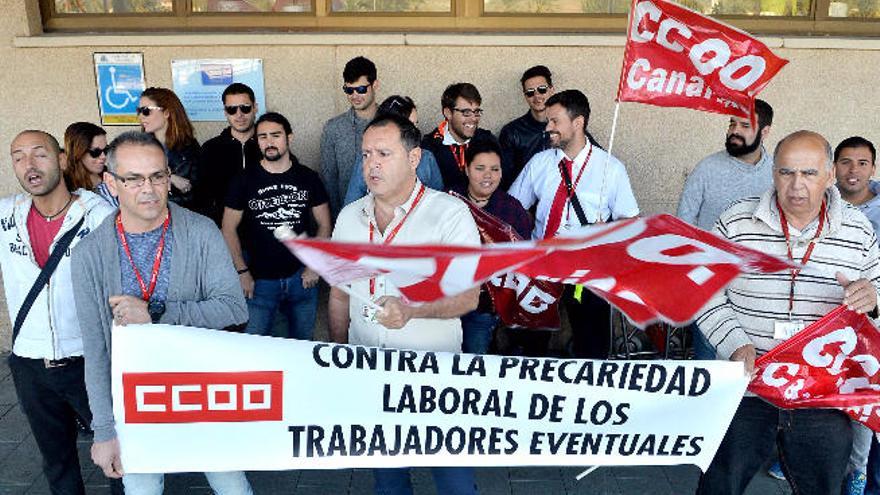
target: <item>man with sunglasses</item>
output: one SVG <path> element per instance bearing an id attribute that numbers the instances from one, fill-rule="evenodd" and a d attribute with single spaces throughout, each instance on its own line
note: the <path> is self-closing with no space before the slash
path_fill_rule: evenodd
<path id="1" fill-rule="evenodd" d="M 456 83 L 448 86 L 443 93 L 441 99 L 441 106 L 444 119 L 434 130 L 424 136 L 421 142 L 421 148 L 430 151 L 436 158 L 446 189 L 467 185 L 467 180 L 464 171 L 466 167 L 465 154 L 468 145 L 472 139 L 496 139 L 490 131 L 478 127 L 483 113 L 481 96 L 475 85 L 468 83 Z"/>
<path id="2" fill-rule="evenodd" d="M 500 187 L 505 190 L 511 185 L 525 165 L 532 156 L 539 152 L 549 148 L 549 140 L 545 130 L 547 121 L 545 101 L 554 94 L 551 71 L 545 66 L 537 65 L 526 70 L 520 79 L 522 91 L 529 110 L 523 115 L 506 124 L 500 131 L 499 138 L 502 151 L 502 161 L 503 173 Z"/>
<path id="3" fill-rule="evenodd" d="M 56 139 L 44 131 L 28 130 L 16 135 L 10 146 L 12 170 L 25 193 L 3 198 L 0 203 L 0 267 L 10 321 L 14 322 L 12 334 L 12 350 L 8 361 L 20 408 L 26 417 L 43 460 L 42 467 L 52 493 L 85 494 L 77 450 L 78 422 L 89 423 L 91 416 L 84 379 L 83 340 L 73 301 L 73 279 L 80 276 L 71 266 L 69 250 L 62 245 L 70 234 L 69 244 L 75 246 L 114 209 L 97 195 L 82 188 L 70 193 L 62 174 L 64 156 Z M 53 245 L 62 248 L 55 253 Z"/>
<path id="4" fill-rule="evenodd" d="M 259 164 L 261 155 L 255 136 L 255 120 L 259 111 L 253 90 L 247 85 L 240 83 L 233 83 L 223 91 L 222 100 L 227 121 L 230 125 L 217 136 L 205 142 L 202 148 L 202 172 L 204 187 L 200 188 L 202 197 L 198 200 L 206 213 L 219 227 L 222 219 L 225 195 L 233 178 L 243 171 Z"/>
<path id="5" fill-rule="evenodd" d="M 376 65 L 362 55 L 347 61 L 343 71 L 343 83 L 342 89 L 350 104 L 349 109 L 327 121 L 323 130 L 320 147 L 321 165 L 321 177 L 326 187 L 329 198 L 331 212 L 334 218 L 341 209 L 355 163 L 360 153 L 362 135 L 368 123 L 375 117 L 377 109 L 376 93 L 379 88 Z"/>
<path id="6" fill-rule="evenodd" d="M 111 330 L 113 325 L 146 324 L 167 324 L 219 329 L 243 323 L 249 317 L 229 253 L 217 228 L 206 218 L 168 201 L 171 172 L 162 145 L 150 134 L 132 131 L 120 135 L 112 142 L 108 153 L 105 179 L 111 191 L 119 200 L 119 212 L 103 221 L 93 233 L 74 249 L 71 265 L 78 276 L 74 283 L 76 310 L 83 333 L 86 385 L 93 416 L 94 442 L 91 449 L 92 459 L 109 478 L 123 478 L 126 494 L 162 494 L 164 473 L 125 473 L 115 428 L 111 390 Z M 252 495 L 252 490 L 243 471 L 206 473 L 209 484 L 217 494 Z"/>

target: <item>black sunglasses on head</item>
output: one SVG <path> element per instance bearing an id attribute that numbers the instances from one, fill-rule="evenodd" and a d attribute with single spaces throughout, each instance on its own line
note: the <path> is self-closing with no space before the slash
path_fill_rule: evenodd
<path id="1" fill-rule="evenodd" d="M 359 94 L 365 94 L 368 90 L 372 83 L 364 85 L 356 86 L 343 86 L 342 89 L 346 95 L 350 95 L 356 92 Z"/>
<path id="2" fill-rule="evenodd" d="M 524 95 L 529 98 L 534 96 L 536 92 L 540 94 L 546 94 L 549 90 L 549 85 L 541 85 L 534 88 L 530 88 L 523 91 Z"/>
<path id="3" fill-rule="evenodd" d="M 224 107 L 226 113 L 231 116 L 236 114 L 240 110 L 242 114 L 246 115 L 251 113 L 253 106 L 248 104 L 242 104 L 238 105 L 228 105 Z"/>
<path id="4" fill-rule="evenodd" d="M 87 154 L 91 157 L 95 159 L 102 155 L 106 153 L 109 147 L 105 147 L 103 148 L 92 148 L 87 150 Z"/>

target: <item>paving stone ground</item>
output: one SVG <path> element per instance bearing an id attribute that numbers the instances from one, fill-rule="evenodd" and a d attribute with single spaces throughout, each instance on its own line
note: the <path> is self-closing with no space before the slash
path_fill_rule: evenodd
<path id="1" fill-rule="evenodd" d="M 477 468 L 477 480 L 482 495 L 582 495 L 591 494 L 614 495 L 676 495 L 693 493 L 700 472 L 693 465 L 667 467 L 608 467 L 599 469 L 580 481 L 574 479 L 583 468 L 554 467 Z M 40 468 L 41 460 L 26 420 L 19 408 L 4 354 L 0 354 L 0 494 L 49 494 L 48 486 Z M 368 470 L 355 469 L 334 471 L 314 470 L 275 472 L 253 472 L 247 473 L 257 495 L 289 494 L 294 495 L 364 495 L 372 493 L 372 473 Z M 79 449 L 88 495 L 109 493 L 107 481 L 91 462 L 89 456 L 90 437 L 80 438 Z M 166 494 L 211 494 L 203 474 L 173 474 L 166 477 Z M 790 493 L 786 484 L 770 478 L 762 472 L 753 480 L 748 495 L 773 495 Z M 413 482 L 416 495 L 436 495 L 429 469 L 413 469 Z"/>

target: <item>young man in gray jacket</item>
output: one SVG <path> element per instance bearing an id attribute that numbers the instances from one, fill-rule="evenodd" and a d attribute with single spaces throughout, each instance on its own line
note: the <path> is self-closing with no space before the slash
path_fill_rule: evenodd
<path id="1" fill-rule="evenodd" d="M 108 170 L 104 177 L 112 194 L 119 199 L 119 214 L 106 219 L 73 253 L 73 268 L 78 277 L 74 283 L 77 312 L 83 332 L 86 386 L 93 414 L 94 443 L 91 450 L 93 460 L 110 477 L 122 477 L 127 494 L 162 494 L 164 474 L 124 474 L 114 424 L 111 390 L 111 325 L 162 323 L 221 329 L 247 321 L 247 309 L 231 259 L 218 229 L 209 219 L 168 203 L 170 173 L 161 144 L 148 134 L 128 131 L 111 142 L 107 158 Z M 206 473 L 213 490 L 220 494 L 251 494 L 252 490 L 243 472 Z"/>

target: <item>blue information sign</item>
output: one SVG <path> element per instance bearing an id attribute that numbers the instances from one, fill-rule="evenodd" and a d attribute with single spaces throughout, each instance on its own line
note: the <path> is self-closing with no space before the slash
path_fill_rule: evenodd
<path id="1" fill-rule="evenodd" d="M 200 59 L 196 60 L 172 60 L 173 89 L 181 101 L 191 121 L 226 121 L 222 101 L 222 93 L 227 86 L 234 82 L 244 83 L 254 91 L 259 109 L 262 113 L 266 107 L 263 73 L 261 59 Z"/>

